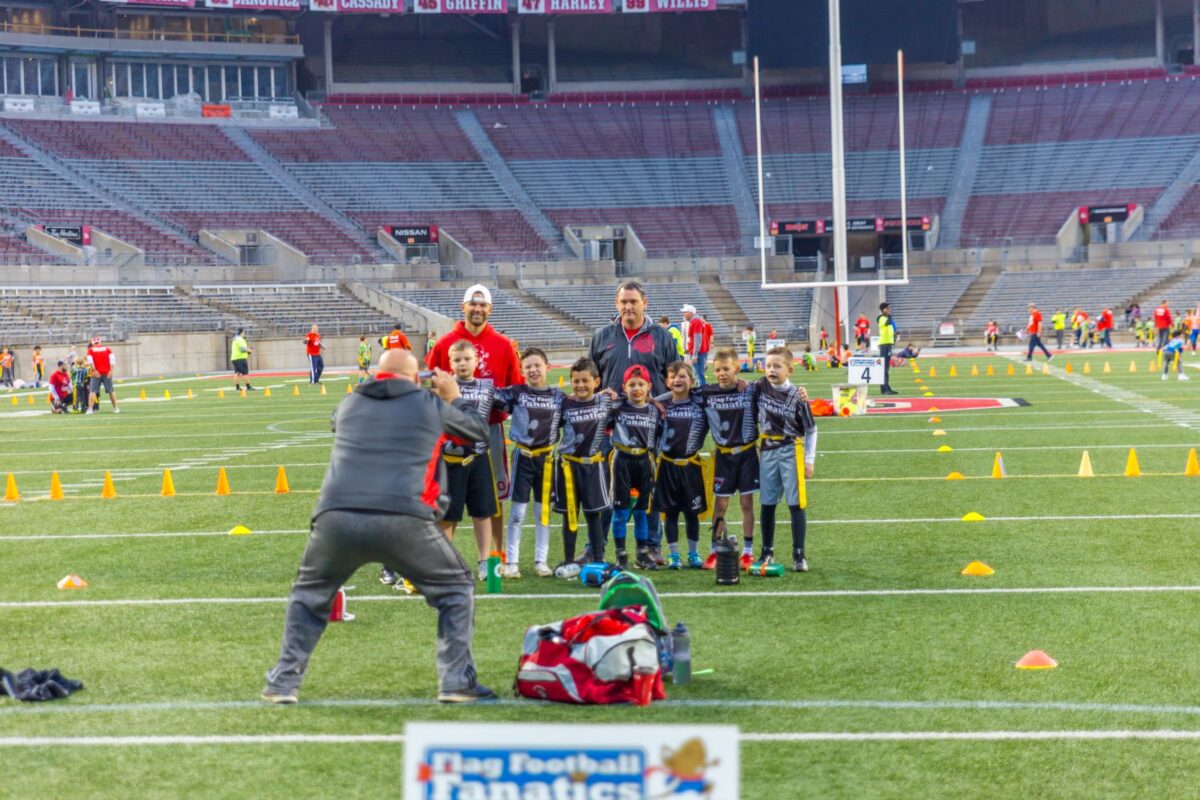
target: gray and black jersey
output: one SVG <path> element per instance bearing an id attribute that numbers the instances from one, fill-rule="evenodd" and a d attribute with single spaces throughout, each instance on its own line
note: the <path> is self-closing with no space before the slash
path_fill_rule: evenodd
<path id="1" fill-rule="evenodd" d="M 611 437 L 612 443 L 617 450 L 654 452 L 656 450 L 661 417 L 658 407 L 651 402 L 639 407 L 632 404 L 627 399 L 620 402 L 613 411 L 611 420 L 612 432 Z"/>
<path id="2" fill-rule="evenodd" d="M 466 382 L 458 381 L 458 386 L 462 399 L 468 403 L 485 421 L 489 419 L 494 404 L 497 391 L 493 379 L 476 378 Z M 447 455 L 464 457 L 473 453 L 480 454 L 487 452 L 490 443 L 485 440 L 470 446 L 464 446 L 453 441 L 447 442 L 443 452 Z"/>
<path id="3" fill-rule="evenodd" d="M 812 438 L 815 444 L 816 425 L 808 402 L 802 399 L 798 388 L 788 382 L 778 388 L 764 378 L 755 383 L 758 425 L 762 440 L 760 448 L 764 451 L 790 445 L 800 438 Z"/>
<path id="4" fill-rule="evenodd" d="M 664 407 L 664 414 L 660 430 L 659 453 L 667 458 L 681 460 L 690 458 L 699 452 L 707 435 L 709 426 L 705 412 L 697 398 L 694 395 L 683 401 L 674 401 L 671 394 L 664 394 L 657 399 Z"/>
<path id="5" fill-rule="evenodd" d="M 518 446 L 531 451 L 536 451 L 551 446 L 557 441 L 562 419 L 562 407 L 566 396 L 558 388 L 534 389 L 522 383 L 496 391 L 494 409 L 510 414 L 509 439 Z"/>
<path id="6" fill-rule="evenodd" d="M 588 401 L 580 401 L 571 396 L 565 397 L 562 403 L 562 434 L 558 452 L 578 458 L 590 458 L 599 453 L 605 437 L 605 433 L 614 402 L 608 394 L 596 394 Z"/>
<path id="7" fill-rule="evenodd" d="M 696 390 L 694 395 L 700 402 L 705 412 L 712 437 L 719 447 L 734 448 L 755 443 L 758 433 L 755 401 L 756 389 L 751 383 L 740 390 L 736 387 L 724 389 L 713 383 Z"/>

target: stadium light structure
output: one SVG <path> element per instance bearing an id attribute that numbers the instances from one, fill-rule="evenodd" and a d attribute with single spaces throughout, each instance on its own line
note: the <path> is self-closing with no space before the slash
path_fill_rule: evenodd
<path id="1" fill-rule="evenodd" d="M 849 341 L 849 315 L 842 312 L 848 308 L 848 287 L 906 285 L 909 281 L 904 94 L 904 57 L 902 49 L 897 51 L 898 121 L 902 276 L 898 278 L 884 278 L 850 281 L 848 274 L 846 189 L 840 22 L 840 0 L 829 0 L 829 48 L 832 180 L 834 280 L 771 283 L 767 275 L 767 238 L 766 234 L 761 111 L 761 89 L 758 57 L 754 56 L 754 77 L 759 223 L 760 280 L 762 289 L 817 288 L 831 287 L 835 289 L 835 316 Z"/>

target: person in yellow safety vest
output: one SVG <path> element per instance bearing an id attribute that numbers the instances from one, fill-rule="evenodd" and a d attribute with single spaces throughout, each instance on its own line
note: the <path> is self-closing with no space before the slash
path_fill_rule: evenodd
<path id="1" fill-rule="evenodd" d="M 1060 306 L 1052 316 L 1052 326 L 1055 333 L 1057 349 L 1062 349 L 1063 347 L 1066 323 L 1066 314 Z"/>
<path id="2" fill-rule="evenodd" d="M 668 316 L 662 316 L 657 320 L 660 325 L 668 330 L 675 344 L 676 350 L 680 360 L 684 360 L 686 353 L 685 341 L 682 332 L 678 326 L 672 324 Z"/>
<path id="3" fill-rule="evenodd" d="M 230 360 L 234 371 L 235 381 L 235 390 L 241 390 L 241 377 L 245 376 L 247 390 L 252 391 L 256 389 L 249 383 L 248 366 L 248 355 L 254 351 L 248 347 L 243 328 L 239 328 L 231 343 Z"/>
<path id="4" fill-rule="evenodd" d="M 877 318 L 877 328 L 879 332 L 879 353 L 884 363 L 884 382 L 880 389 L 881 394 L 888 395 L 900 394 L 890 387 L 889 374 L 892 350 L 896 340 L 896 328 L 890 313 L 890 305 L 885 302 L 879 305 L 880 314 Z"/>
<path id="5" fill-rule="evenodd" d="M 1070 322 L 1073 330 L 1074 343 L 1077 348 L 1080 344 L 1081 328 L 1082 321 L 1085 319 L 1085 314 L 1081 308 L 1076 308 L 1072 313 Z"/>

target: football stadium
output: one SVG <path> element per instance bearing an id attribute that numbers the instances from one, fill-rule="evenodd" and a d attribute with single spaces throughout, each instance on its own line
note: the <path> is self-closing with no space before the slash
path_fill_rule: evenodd
<path id="1" fill-rule="evenodd" d="M 1199 794 L 1200 583 L 1190 542 L 1200 520 L 1200 355 L 1200 0 L 0 0 L 0 798 L 194 798 L 397 797 L 455 800 L 630 800 L 634 798 L 1193 797 Z"/>

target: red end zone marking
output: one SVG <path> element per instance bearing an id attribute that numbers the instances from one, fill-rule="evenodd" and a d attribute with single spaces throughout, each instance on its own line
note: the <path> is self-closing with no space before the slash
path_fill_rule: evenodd
<path id="1" fill-rule="evenodd" d="M 936 407 L 938 412 L 967 411 L 1018 407 L 1030 405 L 1027 401 L 1019 398 L 979 398 L 918 397 L 914 398 L 901 398 L 873 399 L 869 401 L 868 414 L 902 413 L 929 413 L 932 407 Z"/>

